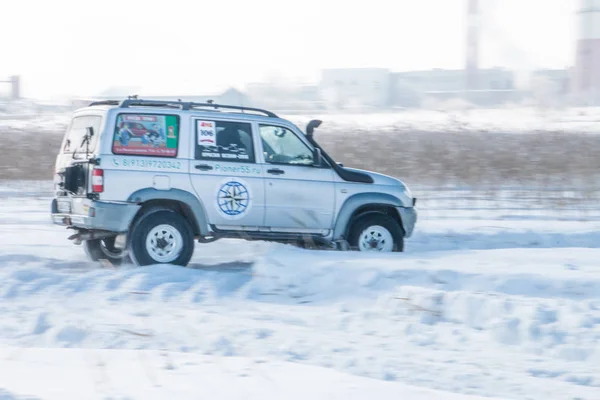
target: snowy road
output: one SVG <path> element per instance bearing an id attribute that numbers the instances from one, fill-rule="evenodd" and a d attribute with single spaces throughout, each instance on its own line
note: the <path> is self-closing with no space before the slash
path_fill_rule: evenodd
<path id="1" fill-rule="evenodd" d="M 242 398 L 242 392 L 258 398 L 363 398 L 375 396 L 379 398 L 468 399 L 453 393 L 511 399 L 600 399 L 600 221 L 596 218 L 565 218 L 563 213 L 504 217 L 501 212 L 463 210 L 450 215 L 423 209 L 415 236 L 407 242 L 407 253 L 392 255 L 308 251 L 276 244 L 227 241 L 198 246 L 190 269 L 167 266 L 109 269 L 87 262 L 82 249 L 67 242 L 68 231 L 49 224 L 47 197 L 0 186 L 0 399 L 49 398 L 203 398 Z M 33 375 L 52 376 L 62 389 L 43 382 L 36 386 L 28 379 Z M 69 386 L 73 373 L 79 385 Z"/>

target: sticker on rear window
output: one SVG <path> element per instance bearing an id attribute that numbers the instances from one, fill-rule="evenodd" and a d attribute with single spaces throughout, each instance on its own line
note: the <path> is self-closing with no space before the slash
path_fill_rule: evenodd
<path id="1" fill-rule="evenodd" d="M 122 114 L 117 117 L 117 122 L 115 128 L 113 144 L 113 153 L 125 155 L 140 155 L 170 157 L 175 157 L 177 154 L 178 138 L 178 116 L 164 115 L 134 114 Z"/>
<path id="2" fill-rule="evenodd" d="M 197 127 L 197 135 L 198 145 L 203 146 L 217 146 L 216 139 L 216 127 L 214 121 L 203 121 L 200 120 L 196 121 Z"/>

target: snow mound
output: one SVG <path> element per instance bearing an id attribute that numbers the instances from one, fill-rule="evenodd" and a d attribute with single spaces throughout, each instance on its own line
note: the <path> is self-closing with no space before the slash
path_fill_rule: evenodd
<path id="1" fill-rule="evenodd" d="M 69 263 L 37 257 L 0 256 L 0 298 L 4 299 L 1 344 L 19 347 L 89 348 L 164 350 L 219 357 L 254 357 L 330 368 L 356 375 L 469 394 L 506 397 L 523 396 L 535 389 L 537 394 L 568 393 L 588 394 L 600 388 L 600 353 L 596 345 L 600 339 L 600 279 L 590 266 L 600 257 L 599 249 L 579 249 L 571 258 L 572 269 L 549 261 L 544 271 L 521 272 L 522 265 L 510 265 L 516 260 L 501 250 L 489 250 L 486 257 L 497 261 L 484 263 L 482 251 L 451 255 L 391 257 L 349 257 L 332 252 L 318 253 L 273 245 L 252 262 L 205 265 L 194 263 L 191 268 L 160 265 L 144 268 L 126 267 L 112 271 L 87 262 Z M 526 249 L 514 252 L 531 265 L 557 257 L 556 248 L 532 253 Z M 503 387 L 499 382 L 509 380 L 513 386 Z M 538 388 L 540 376 L 549 381 Z M 497 370 L 489 370 L 490 362 L 497 366 Z"/>

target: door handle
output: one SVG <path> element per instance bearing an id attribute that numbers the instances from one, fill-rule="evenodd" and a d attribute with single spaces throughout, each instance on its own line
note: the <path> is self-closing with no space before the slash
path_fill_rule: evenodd
<path id="1" fill-rule="evenodd" d="M 276 168 L 277 169 L 270 169 L 266 171 L 271 174 L 280 175 L 285 173 L 286 172 L 280 169 Z"/>
<path id="2" fill-rule="evenodd" d="M 213 168 L 212 166 L 204 164 L 198 164 L 200 165 L 195 165 L 195 167 L 196 169 L 205 171 L 212 170 Z"/>

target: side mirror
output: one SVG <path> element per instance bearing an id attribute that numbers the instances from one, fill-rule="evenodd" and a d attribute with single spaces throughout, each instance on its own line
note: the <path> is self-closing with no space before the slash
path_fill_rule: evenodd
<path id="1" fill-rule="evenodd" d="M 343 168 L 344 167 L 343 163 L 339 162 L 337 163 L 339 167 Z"/>
<path id="2" fill-rule="evenodd" d="M 315 167 L 321 167 L 322 165 L 322 158 L 321 149 L 317 148 L 315 148 L 313 152 L 313 164 L 311 164 Z"/>
<path id="3" fill-rule="evenodd" d="M 308 124 L 306 129 L 306 133 L 308 137 L 313 137 L 314 133 L 314 129 L 319 127 L 321 125 L 322 121 L 318 120 L 311 120 Z"/>

